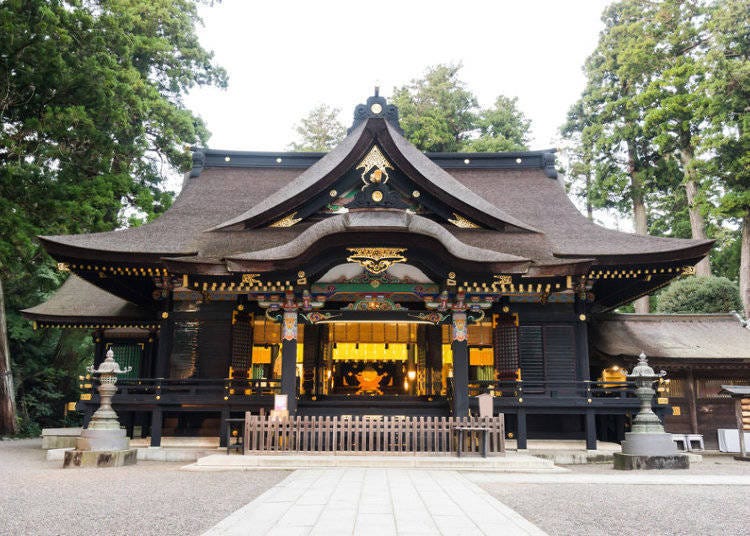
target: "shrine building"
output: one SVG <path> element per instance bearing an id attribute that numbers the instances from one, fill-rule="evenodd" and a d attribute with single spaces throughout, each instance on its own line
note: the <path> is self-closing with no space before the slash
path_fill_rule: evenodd
<path id="1" fill-rule="evenodd" d="M 120 383 L 112 404 L 132 434 L 151 437 L 151 445 L 159 445 L 163 435 L 222 435 L 226 419 L 273 406 L 273 394 L 288 394 L 288 410 L 296 415 L 421 415 L 464 416 L 477 409 L 476 394 L 492 393 L 495 413 L 505 414 L 507 432 L 525 449 L 527 437 L 585 438 L 590 449 L 598 439 L 618 440 L 625 416 L 638 408 L 637 398 L 626 396 L 621 377 L 602 377 L 602 366 L 589 362 L 589 337 L 596 318 L 694 271 L 694 265 L 708 254 L 713 241 L 660 238 L 623 233 L 599 227 L 580 214 L 567 196 L 551 150 L 510 153 L 423 153 L 403 137 L 396 107 L 377 94 L 355 109 L 353 123 L 345 139 L 329 153 L 249 152 L 194 149 L 193 165 L 173 206 L 151 224 L 112 232 L 40 237 L 45 248 L 71 276 L 50 300 L 23 312 L 39 328 L 70 327 L 91 329 L 96 345 L 95 366 L 111 346 L 119 363 L 134 368 Z M 88 419 L 99 401 L 93 389 L 83 394 L 77 406 Z"/>

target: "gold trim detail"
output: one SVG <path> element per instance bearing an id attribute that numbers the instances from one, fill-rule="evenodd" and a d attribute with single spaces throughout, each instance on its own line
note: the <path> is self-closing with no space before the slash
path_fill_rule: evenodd
<path id="1" fill-rule="evenodd" d="M 352 254 L 347 258 L 347 262 L 358 263 L 368 271 L 374 274 L 378 274 L 384 272 L 395 263 L 406 262 L 407 258 L 403 254 L 407 248 L 362 247 L 364 248 L 346 248 Z"/>
<path id="2" fill-rule="evenodd" d="M 453 213 L 454 219 L 448 219 L 449 222 L 460 228 L 481 228 L 476 224 L 462 216 L 454 212 Z"/>
<path id="3" fill-rule="evenodd" d="M 61 272 L 68 272 L 71 270 L 70 269 L 67 263 L 62 262 L 58 262 L 57 265 L 57 270 Z"/>
<path id="4" fill-rule="evenodd" d="M 695 275 L 696 274 L 696 270 L 695 266 L 684 266 L 682 269 L 682 275 L 685 276 Z"/>
<path id="5" fill-rule="evenodd" d="M 281 228 L 290 227 L 301 221 L 302 218 L 296 218 L 297 212 L 293 212 L 285 217 L 269 225 L 269 227 L 274 228 Z"/>
<path id="6" fill-rule="evenodd" d="M 509 285 L 513 283 L 512 276 L 510 275 L 494 275 L 495 280 L 494 282 L 495 284 L 504 285 Z"/>
<path id="7" fill-rule="evenodd" d="M 262 284 L 258 277 L 261 275 L 257 273 L 246 273 L 242 275 L 241 283 L 248 285 L 253 285 L 253 286 Z"/>
<path id="8" fill-rule="evenodd" d="M 355 169 L 365 168 L 360 176 L 364 184 L 362 190 L 373 184 L 383 183 L 387 183 L 389 176 L 386 169 L 395 169 L 383 155 L 377 145 L 374 145 L 362 161 L 357 165 Z"/>

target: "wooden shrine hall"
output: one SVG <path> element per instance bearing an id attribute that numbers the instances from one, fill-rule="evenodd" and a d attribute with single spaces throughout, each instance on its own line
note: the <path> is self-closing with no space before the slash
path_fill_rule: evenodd
<path id="1" fill-rule="evenodd" d="M 40 237 L 45 248 L 71 275 L 59 291 L 46 302 L 24 312 L 39 327 L 90 328 L 96 343 L 95 365 L 111 346 L 120 365 L 134 367 L 112 402 L 131 434 L 147 436 L 158 446 L 162 435 L 222 435 L 226 419 L 273 406 L 273 394 L 287 394 L 290 413 L 300 415 L 355 415 L 464 416 L 477 410 L 476 394 L 492 393 L 495 413 L 505 414 L 507 432 L 524 449 L 527 437 L 586 438 L 590 449 L 597 439 L 612 439 L 612 425 L 639 406 L 626 384 L 609 379 L 603 383 L 589 361 L 589 320 L 693 272 L 693 266 L 709 252 L 712 241 L 672 239 L 627 234 L 599 227 L 583 217 L 568 199 L 551 150 L 510 153 L 422 153 L 403 137 L 396 107 L 377 94 L 357 107 L 347 137 L 329 153 L 249 152 L 194 149 L 193 165 L 173 206 L 156 220 L 144 226 L 104 233 Z M 99 402 L 94 389 L 83 394 L 77 406 L 88 417 Z"/>

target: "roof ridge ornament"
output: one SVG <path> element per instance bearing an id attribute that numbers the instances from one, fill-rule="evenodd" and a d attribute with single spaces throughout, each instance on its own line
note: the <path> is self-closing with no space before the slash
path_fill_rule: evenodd
<path id="1" fill-rule="evenodd" d="M 360 104 L 355 107 L 353 122 L 352 126 L 347 130 L 348 135 L 362 123 L 371 118 L 380 118 L 384 119 L 392 125 L 400 134 L 404 134 L 403 130 L 400 126 L 398 108 L 393 104 L 388 104 L 385 98 L 379 95 L 379 87 L 375 85 L 374 95 L 369 97 L 365 104 Z"/>

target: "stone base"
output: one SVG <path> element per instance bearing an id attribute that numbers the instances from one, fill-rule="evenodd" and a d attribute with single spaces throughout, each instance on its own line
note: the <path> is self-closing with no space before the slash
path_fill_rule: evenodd
<path id="1" fill-rule="evenodd" d="M 76 442 L 82 431 L 81 427 L 72 427 L 70 428 L 46 428 L 42 430 L 42 449 L 46 450 L 64 448 L 75 448 Z"/>
<path id="2" fill-rule="evenodd" d="M 117 451 L 129 449 L 129 439 L 126 435 L 126 431 L 120 428 L 116 429 L 103 429 L 105 430 L 87 428 L 83 430 L 76 442 L 75 446 L 77 450 L 86 451 Z"/>
<path id="3" fill-rule="evenodd" d="M 625 439 L 622 443 L 622 453 L 635 456 L 646 456 L 667 457 L 677 455 L 679 452 L 670 434 L 659 432 L 651 433 L 629 432 L 625 434 Z"/>
<path id="4" fill-rule="evenodd" d="M 618 453 L 614 453 L 614 468 L 620 470 L 667 469 L 688 469 L 690 465 L 689 456 L 685 454 L 663 455 L 656 456 L 638 455 L 634 455 Z"/>
<path id="5" fill-rule="evenodd" d="M 128 449 L 124 450 L 100 451 L 70 450 L 65 452 L 64 459 L 63 468 L 76 467 L 116 467 L 128 465 L 133 465 L 137 463 L 137 449 Z"/>

